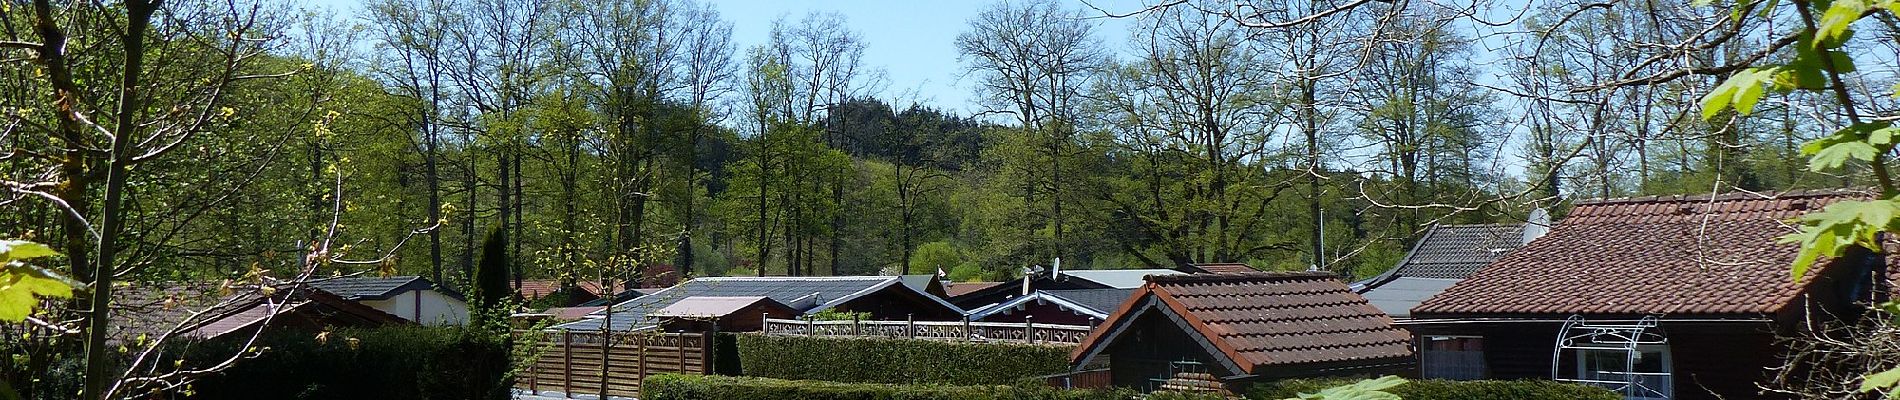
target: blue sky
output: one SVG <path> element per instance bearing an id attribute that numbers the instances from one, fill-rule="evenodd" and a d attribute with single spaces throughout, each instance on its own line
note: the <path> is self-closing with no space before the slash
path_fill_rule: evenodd
<path id="1" fill-rule="evenodd" d="M 917 1 L 867 0 L 713 0 L 725 19 L 734 23 L 734 42 L 741 49 L 761 43 L 767 39 L 772 21 L 782 16 L 793 22 L 812 11 L 840 13 L 866 42 L 865 62 L 869 67 L 884 69 L 887 77 L 882 98 L 901 108 L 914 101 L 952 110 L 968 115 L 983 108 L 974 99 L 974 84 L 964 71 L 954 44 L 955 37 L 967 29 L 967 21 L 993 2 L 989 0 Z M 1126 37 L 1128 20 L 1095 20 L 1102 25 L 1097 33 L 1113 49 Z M 1125 0 L 1096 0 L 1095 5 L 1106 8 L 1135 7 L 1140 2 Z M 1079 0 L 1074 6 L 1083 7 Z"/>
<path id="2" fill-rule="evenodd" d="M 734 23 L 733 36 L 737 56 L 743 56 L 745 48 L 765 42 L 774 19 L 783 17 L 794 22 L 812 11 L 840 13 L 866 43 L 865 63 L 867 67 L 884 70 L 886 77 L 879 97 L 901 108 L 915 101 L 968 115 L 983 108 L 974 100 L 972 80 L 966 78 L 954 44 L 955 37 L 966 29 L 968 20 L 994 1 L 989 0 L 904 1 L 898 0 L 708 0 L 719 9 L 723 18 Z M 1111 49 L 1119 49 L 1126 38 L 1129 21 L 1125 19 L 1098 19 L 1098 34 Z M 308 4 L 331 8 L 341 15 L 353 15 L 361 9 L 362 0 L 303 0 Z M 1092 0 L 1094 5 L 1116 12 L 1139 9 L 1140 0 Z M 1084 7 L 1079 0 L 1073 6 Z"/>

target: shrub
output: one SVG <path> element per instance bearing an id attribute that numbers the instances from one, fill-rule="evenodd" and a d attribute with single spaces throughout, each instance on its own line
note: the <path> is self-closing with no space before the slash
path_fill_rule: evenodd
<path id="1" fill-rule="evenodd" d="M 256 358 L 242 360 L 224 372 L 201 379 L 192 385 L 193 399 L 507 399 L 512 382 L 509 378 L 509 351 L 504 340 L 493 335 L 459 327 L 437 328 L 408 326 L 371 329 L 344 329 L 328 333 L 322 340 L 310 332 L 281 332 L 265 334 L 255 346 L 265 350 Z M 185 351 L 187 364 L 215 362 L 235 353 L 239 343 L 217 342 L 193 344 Z"/>
<path id="2" fill-rule="evenodd" d="M 645 400 L 757 400 L 780 399 L 823 400 L 884 400 L 891 399 L 914 400 L 1016 400 L 1118 400 L 1131 398 L 1135 393 L 1125 390 L 1066 390 L 1035 386 L 979 385 L 961 386 L 939 385 L 906 385 L 850 383 L 762 378 L 663 374 L 646 378 L 641 385 L 641 398 Z"/>
<path id="3" fill-rule="evenodd" d="M 1458 400 L 1481 399 L 1545 400 L 1621 400 L 1622 396 L 1608 390 L 1591 386 L 1540 380 L 1484 381 L 1414 380 L 1384 391 L 1397 395 L 1406 400 Z M 1248 394 L 1246 398 L 1261 400 L 1277 400 L 1297 397 L 1299 393 L 1313 393 L 1325 388 L 1349 384 L 1358 381 L 1354 379 L 1294 379 L 1256 385 Z"/>
<path id="4" fill-rule="evenodd" d="M 983 385 L 1009 384 L 1020 378 L 1060 373 L 1069 370 L 1068 355 L 1074 346 L 985 343 L 964 343 L 922 340 L 788 336 L 747 335 L 739 335 L 738 350 L 742 375 L 758 377 L 864 383 Z"/>

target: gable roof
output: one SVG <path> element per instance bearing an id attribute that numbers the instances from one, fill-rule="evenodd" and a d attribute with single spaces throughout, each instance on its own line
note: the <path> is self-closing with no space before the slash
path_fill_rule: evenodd
<path id="1" fill-rule="evenodd" d="M 611 318 L 591 318 L 557 326 L 551 329 L 599 330 L 604 322 L 613 330 L 640 330 L 653 326 L 656 322 L 648 318 L 649 314 L 687 298 L 697 296 L 726 297 L 756 296 L 765 297 L 801 312 L 816 313 L 892 286 L 914 291 L 896 276 L 842 276 L 838 277 L 709 277 L 693 279 L 655 293 L 625 301 L 611 307 L 611 315 L 606 311 L 593 313 Z M 965 311 L 937 296 L 919 293 L 924 297 L 959 314 Z"/>
<path id="2" fill-rule="evenodd" d="M 1073 312 L 1099 319 L 1104 319 L 1135 291 L 1135 289 L 1111 289 L 1039 290 L 1027 296 L 1021 296 L 974 311 L 969 316 L 969 320 L 979 320 L 997 314 L 1006 314 L 1019 307 L 1032 301 L 1040 301 L 1054 304 Z"/>
<path id="3" fill-rule="evenodd" d="M 445 295 L 458 299 L 462 299 L 461 295 L 445 288 L 438 290 L 433 282 L 418 276 L 393 276 L 389 277 L 347 277 L 316 279 L 310 281 L 310 286 L 336 295 L 348 300 L 380 300 L 387 299 L 399 294 L 414 290 L 437 290 Z"/>
<path id="4" fill-rule="evenodd" d="M 1789 266 L 1798 251 L 1798 245 L 1778 242 L 1777 237 L 1796 231 L 1789 221 L 1838 201 L 1870 197 L 1854 191 L 1812 191 L 1766 195 L 1747 193 L 1629 198 L 1579 202 L 1568 217 L 1553 226 L 1547 235 L 1507 255 L 1412 309 L 1412 314 L 1561 315 L 1565 314 L 1738 316 L 1751 317 L 1779 312 L 1806 290 L 1789 279 Z"/>
<path id="5" fill-rule="evenodd" d="M 208 339 L 248 328 L 262 321 L 274 311 L 279 319 L 291 315 L 306 314 L 313 317 L 377 324 L 408 324 L 407 320 L 324 291 L 298 289 L 290 285 L 276 285 L 268 303 L 260 285 L 236 285 L 225 287 L 215 283 L 163 284 L 133 284 L 116 292 L 117 299 L 112 304 L 115 316 L 112 320 L 110 338 L 115 341 L 128 342 L 142 336 L 154 338 L 176 329 L 180 338 Z"/>
<path id="6" fill-rule="evenodd" d="M 1393 326 L 1392 319 L 1350 290 L 1332 274 L 1321 272 L 1260 272 L 1254 273 L 1153 276 L 1073 352 L 1070 360 L 1077 365 L 1084 365 L 1133 326 L 1142 314 L 1155 310 L 1171 318 L 1225 364 L 1245 374 L 1260 374 L 1270 367 L 1307 364 L 1376 363 L 1404 361 L 1411 357 L 1409 332 Z"/>
<path id="7" fill-rule="evenodd" d="M 1131 289 L 1140 287 L 1145 283 L 1144 277 L 1152 275 L 1180 275 L 1184 272 L 1168 269 L 1125 269 L 1121 270 L 1064 270 L 1060 273 L 1070 279 L 1080 279 L 1100 284 L 1109 288 Z"/>
<path id="8" fill-rule="evenodd" d="M 926 275 L 919 274 L 915 275 L 904 275 L 898 276 L 904 284 L 919 292 L 941 297 L 948 297 L 945 287 L 937 275 Z"/>

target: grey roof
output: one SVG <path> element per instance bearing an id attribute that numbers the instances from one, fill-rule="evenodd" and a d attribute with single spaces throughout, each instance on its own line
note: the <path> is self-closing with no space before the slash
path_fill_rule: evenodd
<path id="1" fill-rule="evenodd" d="M 1481 224 L 1477 225 L 1436 225 L 1426 233 L 1396 268 L 1393 275 L 1401 277 L 1457 279 L 1465 278 L 1523 244 L 1523 226 L 1519 224 Z"/>
<path id="2" fill-rule="evenodd" d="M 1184 274 L 1179 271 L 1168 269 L 1129 269 L 1125 270 L 1063 270 L 1062 274 L 1071 278 L 1077 278 L 1098 283 L 1112 288 L 1127 289 L 1139 288 L 1146 283 L 1144 277 L 1150 275 L 1173 275 Z"/>
<path id="3" fill-rule="evenodd" d="M 1407 277 L 1397 277 L 1361 294 L 1373 305 L 1391 316 L 1401 318 L 1409 318 L 1411 309 L 1430 297 L 1447 289 L 1462 279 L 1413 278 Z"/>
<path id="4" fill-rule="evenodd" d="M 968 318 L 972 320 L 980 320 L 999 313 L 1009 313 L 1032 301 L 1056 305 L 1069 311 L 1099 319 L 1105 319 L 1119 308 L 1121 302 L 1132 296 L 1136 289 L 1110 289 L 1038 290 L 1026 296 L 1020 296 L 973 311 Z"/>
<path id="5" fill-rule="evenodd" d="M 844 277 L 707 277 L 690 280 L 652 294 L 625 301 L 613 306 L 611 328 L 615 330 L 630 330 L 645 329 L 655 324 L 648 314 L 687 298 L 696 296 L 729 297 L 756 296 L 765 297 L 803 312 L 818 312 L 889 286 L 904 286 L 897 276 L 848 276 Z M 602 318 L 591 318 L 554 327 L 554 329 L 599 330 Z M 927 298 L 934 299 L 958 313 L 963 311 L 933 295 L 923 294 Z M 605 316 L 605 310 L 592 316 Z"/>
<path id="6" fill-rule="evenodd" d="M 1134 293 L 1136 289 L 1126 289 L 1113 288 L 1109 289 L 1048 290 L 1043 292 L 1051 296 L 1059 297 L 1100 312 L 1104 314 L 1112 313 L 1127 299 Z"/>
<path id="7" fill-rule="evenodd" d="M 1351 289 L 1360 293 L 1381 310 L 1394 317 L 1409 318 L 1411 308 L 1483 268 L 1512 250 L 1522 246 L 1525 239 L 1523 224 L 1474 224 L 1470 225 L 1436 225 L 1429 229 L 1408 254 L 1391 270 L 1377 277 L 1353 284 Z"/>
<path id="8" fill-rule="evenodd" d="M 934 275 L 902 275 L 898 277 L 904 284 L 921 293 L 929 293 L 929 289 L 934 283 L 942 287 L 938 276 Z"/>
<path id="9" fill-rule="evenodd" d="M 377 300 L 386 299 L 398 294 L 413 290 L 432 289 L 434 285 L 426 279 L 416 276 L 394 276 L 390 277 L 356 277 L 334 278 L 311 281 L 311 286 L 349 300 Z"/>

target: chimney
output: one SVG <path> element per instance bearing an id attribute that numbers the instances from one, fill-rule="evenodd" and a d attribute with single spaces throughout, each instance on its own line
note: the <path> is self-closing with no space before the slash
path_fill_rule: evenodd
<path id="1" fill-rule="evenodd" d="M 1552 222 L 1549 214 L 1544 208 L 1538 208 L 1531 211 L 1522 230 L 1521 244 L 1528 244 L 1538 238 L 1548 233 Z"/>

